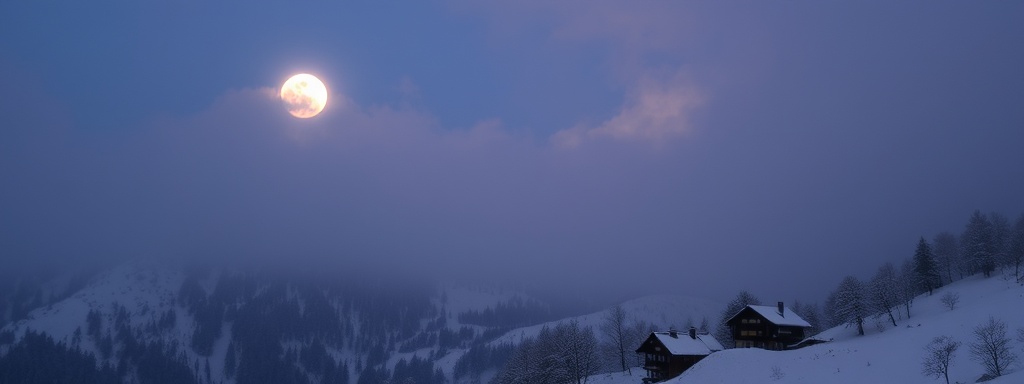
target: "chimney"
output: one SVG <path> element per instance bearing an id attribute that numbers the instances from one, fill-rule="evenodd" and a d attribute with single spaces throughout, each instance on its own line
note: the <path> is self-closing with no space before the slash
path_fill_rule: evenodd
<path id="1" fill-rule="evenodd" d="M 676 330 L 674 329 L 670 329 L 669 334 L 670 337 L 674 338 L 678 338 L 678 335 Z"/>
<path id="2" fill-rule="evenodd" d="M 782 317 L 786 316 L 784 314 L 784 303 L 781 301 L 779 301 L 778 304 L 778 312 Z"/>
<path id="3" fill-rule="evenodd" d="M 695 327 L 691 327 L 688 332 L 689 332 L 689 337 L 690 335 L 691 339 L 696 339 L 696 333 L 697 331 Z"/>

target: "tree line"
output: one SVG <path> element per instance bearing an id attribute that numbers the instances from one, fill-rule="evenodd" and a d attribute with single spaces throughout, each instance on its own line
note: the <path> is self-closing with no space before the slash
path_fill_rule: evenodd
<path id="1" fill-rule="evenodd" d="M 977 273 L 989 277 L 998 270 L 1004 270 L 1010 278 L 1018 282 L 1024 281 L 1024 272 L 1021 268 L 1024 261 L 1024 213 L 1011 225 L 1005 216 L 997 213 L 984 214 L 976 210 L 959 236 L 947 231 L 937 234 L 930 242 L 923 237 L 919 238 L 913 256 L 903 261 L 898 269 L 893 263 L 882 264 L 870 280 L 862 281 L 851 275 L 844 277 L 837 288 L 829 296 L 824 305 L 826 328 L 844 324 L 857 327 L 858 334 L 863 335 L 865 319 L 870 316 L 884 316 L 895 326 L 897 320 L 911 317 L 914 298 L 923 293 L 932 294 L 935 289 Z M 952 297 L 943 299 L 952 302 Z"/>

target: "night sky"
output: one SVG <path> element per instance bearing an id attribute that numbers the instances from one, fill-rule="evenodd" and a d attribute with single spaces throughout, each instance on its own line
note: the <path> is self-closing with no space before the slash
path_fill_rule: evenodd
<path id="1" fill-rule="evenodd" d="M 1024 209 L 1024 5 L 1013 1 L 741 2 L 628 1 L 398 2 L 90 2 L 5 1 L 0 12 L 0 262 L 98 260 L 143 257 L 175 259 L 224 257 L 240 262 L 327 263 L 338 269 L 363 267 L 451 278 L 473 277 L 615 296 L 669 292 L 724 300 L 747 288 L 765 300 L 821 300 L 847 273 L 868 278 L 882 262 L 912 257 L 918 239 L 946 230 L 960 233 L 974 209 L 1017 217 Z M 289 116 L 276 95 L 285 78 L 306 71 L 325 81 L 331 97 L 323 114 L 305 121 Z"/>

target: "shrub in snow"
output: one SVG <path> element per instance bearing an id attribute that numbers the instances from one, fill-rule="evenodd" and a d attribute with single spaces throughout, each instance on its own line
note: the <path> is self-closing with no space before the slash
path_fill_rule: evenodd
<path id="1" fill-rule="evenodd" d="M 925 348 L 926 352 L 923 363 L 922 372 L 927 376 L 944 377 L 947 384 L 949 384 L 949 377 L 948 379 L 949 368 L 955 356 L 956 351 L 960 345 L 960 343 L 947 336 L 940 336 L 933 339 Z"/>
<path id="2" fill-rule="evenodd" d="M 960 297 L 958 293 L 950 291 L 945 293 L 940 299 L 940 300 L 945 306 L 953 311 L 959 302 Z"/>
<path id="3" fill-rule="evenodd" d="M 992 317 L 990 317 L 987 323 L 978 326 L 974 328 L 975 342 L 970 345 L 971 353 L 974 359 L 982 364 L 985 368 L 987 373 L 995 377 L 1001 376 L 1005 372 L 1006 368 L 1016 361 L 1017 357 L 1010 348 L 1010 340 L 1007 334 L 1005 323 Z"/>
<path id="4" fill-rule="evenodd" d="M 772 372 L 770 376 L 771 380 L 777 381 L 782 379 L 786 376 L 785 375 L 779 366 L 773 366 L 772 368 Z"/>
<path id="5" fill-rule="evenodd" d="M 880 333 L 884 332 L 886 329 L 886 325 L 884 320 L 880 317 L 876 317 L 875 326 L 876 332 Z"/>

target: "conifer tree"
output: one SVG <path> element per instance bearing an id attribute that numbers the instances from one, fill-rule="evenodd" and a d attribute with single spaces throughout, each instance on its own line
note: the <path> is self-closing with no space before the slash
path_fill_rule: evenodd
<path id="1" fill-rule="evenodd" d="M 937 266 L 933 254 L 932 256 L 931 248 L 925 239 L 921 237 L 917 246 L 914 257 L 914 269 L 918 286 L 921 292 L 926 291 L 931 295 L 934 289 L 937 288 L 939 278 Z"/>
<path id="2" fill-rule="evenodd" d="M 1023 279 L 1021 267 L 1024 262 L 1024 214 L 1021 214 L 1015 223 L 1010 233 L 1010 238 L 1008 241 L 1007 260 L 1007 264 L 1013 268 L 1014 272 L 1014 276 L 1019 282 Z"/>
<path id="3" fill-rule="evenodd" d="M 760 300 L 748 291 L 743 290 L 727 306 L 721 314 L 716 331 L 715 337 L 724 347 L 729 348 L 734 347 L 734 339 L 731 330 L 725 322 L 748 305 L 760 305 Z"/>
<path id="4" fill-rule="evenodd" d="M 958 243 L 955 235 L 949 232 L 941 232 L 935 236 L 932 243 L 933 254 L 935 257 L 940 276 L 944 277 L 944 281 L 946 284 L 954 282 L 954 272 L 961 272 L 962 270 L 961 265 L 963 264 L 959 258 Z M 962 272 L 958 278 L 963 277 Z"/>
<path id="5" fill-rule="evenodd" d="M 1007 262 L 1012 228 L 1007 217 L 996 212 L 989 213 L 989 220 L 992 225 L 992 243 L 993 261 L 995 267 L 1001 267 L 1008 264 Z"/>
<path id="6" fill-rule="evenodd" d="M 970 264 L 972 272 L 981 272 L 988 278 L 995 269 L 995 253 L 992 230 L 992 225 L 988 218 L 979 211 L 975 210 L 961 236 L 961 244 L 964 259 Z"/>

